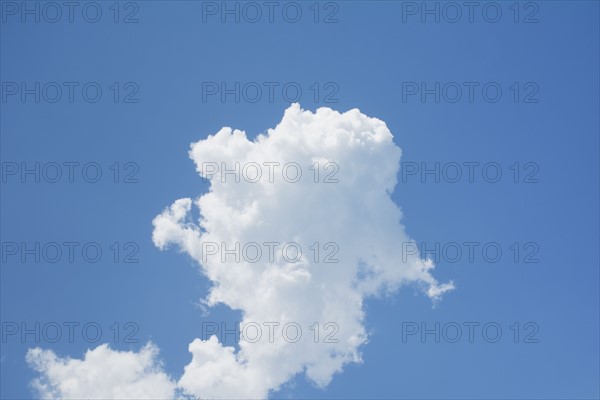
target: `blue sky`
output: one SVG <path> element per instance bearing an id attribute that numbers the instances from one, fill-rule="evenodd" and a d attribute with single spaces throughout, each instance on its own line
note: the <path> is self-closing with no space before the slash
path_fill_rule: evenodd
<path id="1" fill-rule="evenodd" d="M 488 22 L 476 8 L 472 24 L 465 15 L 456 23 L 407 14 L 413 4 L 392 1 L 319 3 L 319 23 L 313 22 L 314 2 L 298 2 L 304 14 L 298 23 L 290 23 L 277 11 L 272 24 L 264 17 L 256 23 L 203 15 L 204 3 L 190 1 L 121 3 L 117 24 L 111 2 L 98 2 L 103 13 L 99 23 L 87 23 L 76 9 L 73 24 L 64 17 L 56 23 L 18 20 L 3 1 L 0 45 L 2 93 L 0 129 L 3 172 L 9 163 L 98 163 L 103 174 L 98 183 L 87 183 L 76 171 L 74 182 L 38 183 L 10 175 L 2 182 L 1 207 L 3 254 L 1 273 L 1 321 L 5 323 L 98 323 L 104 331 L 103 341 L 120 350 L 137 350 L 150 339 L 159 346 L 166 371 L 176 377 L 191 359 L 186 347 L 199 333 L 202 321 L 236 322 L 240 313 L 219 305 L 206 318 L 196 304 L 210 286 L 189 257 L 175 250 L 159 251 L 152 242 L 152 219 L 176 198 L 197 196 L 207 190 L 187 155 L 189 145 L 227 126 L 245 130 L 250 138 L 276 125 L 291 102 L 280 89 L 290 81 L 302 89 L 301 106 L 312 111 L 324 105 L 342 112 L 357 107 L 365 114 L 385 121 L 403 152 L 402 162 L 420 167 L 475 162 L 501 166 L 502 180 L 489 183 L 476 168 L 473 182 L 415 175 L 400 179 L 392 198 L 404 211 L 403 223 L 411 237 L 428 245 L 471 242 L 498 244 L 504 253 L 499 262 L 489 262 L 476 250 L 474 263 L 463 256 L 456 262 L 438 260 L 435 275 L 442 282 L 453 280 L 457 286 L 433 309 L 431 300 L 409 286 L 390 296 L 365 301 L 370 342 L 361 348 L 364 363 L 347 365 L 325 390 L 316 388 L 300 375 L 272 396 L 284 398 L 599 398 L 599 127 L 599 2 L 591 1 L 496 2 L 503 14 L 497 23 Z M 72 344 L 64 337 L 54 344 L 9 336 L 1 349 L 1 397 L 31 398 L 29 383 L 36 375 L 24 362 L 28 347 L 52 348 L 59 356 L 80 357 L 92 344 L 76 333 Z M 5 255 L 6 242 L 27 243 L 97 242 L 105 254 L 100 262 L 41 262 Z M 488 343 L 477 329 L 473 344 L 464 338 L 455 343 L 411 336 L 401 340 L 406 323 L 440 324 L 473 322 L 499 324 L 503 335 L 497 343 Z M 203 95 L 208 82 L 235 84 L 277 82 L 272 102 L 265 93 L 254 103 L 242 94 L 238 103 L 233 96 Z M 43 85 L 76 81 L 72 103 L 65 92 L 56 103 L 28 96 L 7 94 L 12 82 Z M 94 104 L 83 99 L 81 88 L 91 81 L 102 87 L 102 98 Z M 440 83 L 440 100 L 405 93 L 424 82 L 429 89 Z M 465 82 L 474 82 L 474 99 L 469 101 L 466 88 L 459 102 L 450 102 L 454 85 L 465 88 Z M 137 343 L 123 343 L 126 322 L 135 323 Z M 484 86 L 500 87 L 503 95 L 494 103 L 481 92 Z M 536 343 L 524 343 L 527 322 L 537 328 Z M 123 256 L 135 249 L 138 263 L 124 263 Z M 120 341 L 112 340 L 110 327 L 119 322 Z M 116 241 L 121 249 L 116 264 L 110 246 Z M 519 322 L 519 343 L 514 343 L 512 325 Z M 525 255 L 534 250 L 536 263 L 524 263 Z M 337 23 L 322 23 L 331 11 Z M 138 23 L 121 22 L 131 12 Z M 515 263 L 513 243 L 521 249 Z M 119 88 L 118 102 L 114 103 L 116 81 Z M 527 15 L 539 22 L 524 24 Z M 122 182 L 127 174 L 137 182 Z M 514 3 L 520 11 L 515 24 Z M 538 182 L 523 182 L 528 175 Z"/>

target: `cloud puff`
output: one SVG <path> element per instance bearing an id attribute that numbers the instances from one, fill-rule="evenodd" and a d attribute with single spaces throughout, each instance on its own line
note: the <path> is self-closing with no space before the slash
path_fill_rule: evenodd
<path id="1" fill-rule="evenodd" d="M 184 394 L 201 398 L 263 398 L 301 372 L 318 387 L 325 387 L 348 363 L 361 361 L 359 348 L 368 340 L 364 322 L 363 300 L 367 297 L 393 292 L 404 284 L 417 284 L 433 301 L 454 287 L 452 283 L 439 284 L 432 275 L 433 262 L 421 259 L 419 253 L 403 254 L 403 244 L 411 241 L 400 221 L 403 213 L 390 197 L 396 185 L 401 153 L 384 121 L 366 116 L 356 109 L 341 113 L 323 107 L 312 113 L 295 104 L 286 110 L 280 124 L 250 142 L 243 131 L 226 128 L 192 145 L 190 153 L 200 175 L 210 180 L 210 191 L 195 199 L 179 199 L 154 219 L 153 241 L 161 250 L 173 245 L 197 261 L 203 273 L 213 284 L 205 302 L 209 307 L 220 303 L 242 312 L 241 326 L 262 327 L 262 336 L 244 334 L 237 350 L 224 346 L 215 335 L 206 340 L 195 339 L 189 346 L 192 358 L 176 385 Z M 55 388 L 62 380 L 52 371 L 65 361 L 57 360 L 51 367 L 35 365 Z M 192 207 L 197 207 L 200 217 L 196 222 L 192 216 Z M 161 381 L 163 375 L 155 371 L 153 376 Z"/>
<path id="2" fill-rule="evenodd" d="M 315 342 L 311 331 L 296 343 L 289 343 L 280 333 L 271 344 L 266 337 L 256 344 L 241 340 L 239 353 L 223 347 L 214 339 L 206 341 L 196 340 L 188 348 L 194 357 L 180 381 L 181 387 L 197 397 L 263 397 L 303 370 L 316 385 L 325 386 L 346 363 L 360 361 L 359 346 L 367 341 L 362 304 L 366 296 L 394 290 L 408 281 L 422 284 L 431 298 L 436 299 L 452 287 L 452 283 L 439 285 L 430 273 L 434 265 L 415 254 L 408 257 L 402 254 L 401 243 L 410 241 L 400 221 L 402 212 L 389 197 L 395 186 L 401 154 L 384 122 L 367 116 L 354 109 L 344 113 L 321 107 L 313 114 L 294 103 L 277 126 L 250 142 L 243 131 L 226 128 L 192 145 L 190 153 L 199 173 L 211 182 L 210 191 L 196 199 L 180 199 L 154 220 L 154 243 L 162 249 L 173 243 L 198 261 L 204 274 L 214 283 L 207 299 L 208 305 L 222 303 L 243 313 L 242 325 L 275 321 L 282 325 L 293 322 L 306 329 L 316 323 L 335 323 L 339 330 L 335 336 L 337 343 Z M 224 243 L 231 250 L 237 242 L 242 248 L 246 243 L 297 243 L 303 254 L 299 261 L 289 262 L 276 250 L 273 261 L 264 256 L 257 262 L 250 262 L 254 255 L 236 261 L 232 256 L 221 257 Z M 202 250 L 213 250 L 206 243 L 217 243 L 221 250 L 209 258 Z M 190 212 L 194 204 L 200 211 L 200 221 L 191 221 Z M 323 263 L 324 254 L 335 252 L 336 263 Z M 321 254 L 316 258 L 315 242 Z M 213 373 L 207 376 L 208 363 Z M 224 173 L 237 169 L 238 174 Z M 296 183 L 299 170 L 303 174 Z"/>
<path id="3" fill-rule="evenodd" d="M 102 399 L 124 399 L 128 398 L 145 399 L 160 399 L 173 398 L 175 391 L 176 385 L 162 370 L 162 366 L 157 359 L 158 349 L 150 343 L 137 352 L 112 350 L 105 344 L 86 352 L 82 360 L 57 357 L 53 351 L 38 348 L 30 349 L 26 355 L 26 359 L 30 366 L 42 375 L 31 383 L 33 388 L 41 398 Z"/>

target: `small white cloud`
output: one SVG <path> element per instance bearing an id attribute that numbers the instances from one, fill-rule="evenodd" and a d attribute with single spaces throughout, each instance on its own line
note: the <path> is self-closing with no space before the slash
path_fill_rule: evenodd
<path id="1" fill-rule="evenodd" d="M 138 352 L 112 350 L 105 344 L 86 352 L 82 360 L 57 357 L 53 351 L 36 348 L 30 349 L 26 355 L 26 359 L 29 365 L 41 375 L 32 382 L 33 388 L 40 398 L 61 399 L 165 399 L 174 397 L 176 385 L 162 370 L 162 366 L 157 358 L 158 350 L 155 346 L 149 343 Z"/>

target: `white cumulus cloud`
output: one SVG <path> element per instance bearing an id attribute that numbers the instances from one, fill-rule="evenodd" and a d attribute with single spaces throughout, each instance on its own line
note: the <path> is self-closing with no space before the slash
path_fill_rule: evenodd
<path id="1" fill-rule="evenodd" d="M 165 399 L 174 397 L 176 385 L 162 370 L 162 364 L 157 360 L 158 350 L 153 344 L 149 343 L 138 352 L 112 350 L 105 344 L 86 352 L 82 360 L 57 357 L 53 351 L 38 348 L 30 349 L 27 354 L 26 359 L 30 366 L 40 373 L 40 377 L 35 379 L 32 383 L 33 388 L 42 399 L 125 399 L 129 398 L 142 399 Z"/>
<path id="2" fill-rule="evenodd" d="M 200 175 L 210 180 L 210 191 L 194 199 L 179 199 L 154 219 L 153 241 L 161 250 L 173 245 L 197 261 L 203 273 L 213 284 L 205 302 L 208 307 L 221 303 L 242 312 L 241 326 L 262 328 L 262 336 L 255 338 L 255 329 L 239 342 L 239 350 L 224 346 L 215 335 L 206 340 L 196 339 L 188 346 L 192 359 L 177 382 L 177 387 L 183 394 L 201 398 L 264 398 L 298 374 L 303 374 L 317 386 L 324 388 L 347 363 L 361 362 L 360 348 L 368 339 L 364 323 L 363 301 L 368 297 L 392 292 L 405 284 L 416 284 L 434 301 L 453 288 L 452 282 L 441 284 L 432 276 L 433 263 L 422 259 L 418 253 L 403 254 L 403 243 L 411 242 L 401 222 L 402 212 L 390 197 L 396 185 L 401 153 L 384 121 L 364 115 L 357 109 L 341 113 L 328 108 L 319 108 L 314 114 L 295 104 L 288 108 L 279 124 L 251 141 L 244 132 L 226 127 L 191 146 L 190 154 Z M 36 357 L 28 356 L 44 377 L 37 385 L 64 398 L 68 388 L 80 386 L 92 379 L 90 375 L 69 377 L 69 386 L 62 385 L 67 377 L 55 372 L 72 361 L 57 360 L 52 354 L 34 350 Z M 132 382 L 121 389 L 134 391 L 140 379 L 156 379 L 160 388 L 172 391 L 172 383 L 153 367 L 146 373 L 122 376 Z M 82 363 L 94 369 L 88 353 Z M 192 207 L 199 210 L 199 221 L 192 217 Z M 224 248 L 235 251 L 238 257 L 223 252 Z M 292 243 L 292 250 L 286 253 L 284 245 Z M 111 358 L 120 353 L 106 353 Z"/>

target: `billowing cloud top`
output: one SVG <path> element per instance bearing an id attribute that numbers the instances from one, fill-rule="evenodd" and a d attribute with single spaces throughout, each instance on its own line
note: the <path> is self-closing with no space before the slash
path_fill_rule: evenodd
<path id="1" fill-rule="evenodd" d="M 251 142 L 242 131 L 226 128 L 192 145 L 190 153 L 200 175 L 210 180 L 210 190 L 196 199 L 178 199 L 154 220 L 153 241 L 161 250 L 173 244 L 195 259 L 205 275 L 213 284 L 205 303 L 210 306 L 220 303 L 242 312 L 241 326 L 271 326 L 275 333 L 252 340 L 241 339 L 238 351 L 222 345 L 216 335 L 206 340 L 195 339 L 188 347 L 193 357 L 176 383 L 181 393 L 202 398 L 263 398 L 302 371 L 317 385 L 324 388 L 346 363 L 360 361 L 359 347 L 367 341 L 362 304 L 365 297 L 393 291 L 405 283 L 417 283 L 434 301 L 453 287 L 452 283 L 440 284 L 430 275 L 434 265 L 415 252 L 403 254 L 403 243 L 411 242 L 401 222 L 401 211 L 389 196 L 395 188 L 401 153 L 384 121 L 366 116 L 356 109 L 342 113 L 323 107 L 313 113 L 293 104 L 287 109 L 281 122 Z M 335 340 L 316 340 L 310 328 L 315 322 L 335 330 Z M 288 340 L 280 332 L 287 323 L 300 327 L 304 334 L 296 340 Z M 37 365 L 37 369 L 47 376 L 46 385 L 53 384 L 51 368 Z M 190 211 L 194 205 L 199 209 L 200 219 L 194 222 Z"/>

